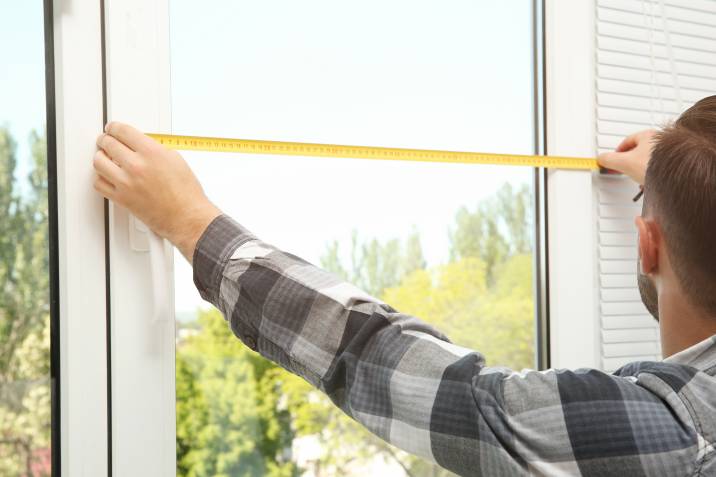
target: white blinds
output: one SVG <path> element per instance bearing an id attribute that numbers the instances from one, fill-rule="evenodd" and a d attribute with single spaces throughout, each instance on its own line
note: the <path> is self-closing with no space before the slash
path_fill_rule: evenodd
<path id="1" fill-rule="evenodd" d="M 699 99 L 716 93 L 716 0 L 597 0 L 596 35 L 596 116 L 598 153 L 617 147 L 623 136 L 639 130 L 664 124 Z M 598 200 L 598 282 L 600 297 L 601 366 L 610 372 L 630 361 L 660 359 L 658 327 L 641 303 L 636 285 L 636 234 L 633 219 L 640 212 L 641 203 L 634 204 L 630 199 L 637 191 L 636 186 L 624 177 L 596 177 Z"/>

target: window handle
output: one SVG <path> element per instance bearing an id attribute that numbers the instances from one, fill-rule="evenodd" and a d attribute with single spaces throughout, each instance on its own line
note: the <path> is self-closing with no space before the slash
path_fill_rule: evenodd
<path id="1" fill-rule="evenodd" d="M 168 301 L 168 288 L 166 266 L 165 241 L 155 233 L 149 230 L 149 250 L 151 274 L 153 309 L 152 323 L 162 323 L 169 320 L 169 314 L 167 305 Z"/>
<path id="2" fill-rule="evenodd" d="M 168 279 L 165 249 L 165 241 L 152 231 L 143 223 L 135 217 L 130 214 L 129 234 L 130 232 L 130 244 L 133 250 L 139 252 L 148 252 L 150 263 L 150 274 L 152 309 L 151 323 L 156 324 L 168 321 L 169 317 L 168 301 L 169 297 L 168 290 L 169 284 L 167 283 Z"/>

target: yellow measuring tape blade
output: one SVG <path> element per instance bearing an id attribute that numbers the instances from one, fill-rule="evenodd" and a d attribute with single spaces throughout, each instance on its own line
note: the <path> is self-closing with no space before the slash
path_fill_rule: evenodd
<path id="1" fill-rule="evenodd" d="M 310 143 L 206 137 L 159 134 L 147 134 L 168 148 L 180 150 L 297 156 L 303 156 L 384 160 L 431 162 L 504 165 L 589 170 L 599 169 L 596 159 L 558 156 L 523 155 L 414 149 Z"/>

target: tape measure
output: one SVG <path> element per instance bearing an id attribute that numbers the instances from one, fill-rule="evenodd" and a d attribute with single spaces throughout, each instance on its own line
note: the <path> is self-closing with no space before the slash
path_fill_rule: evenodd
<path id="1" fill-rule="evenodd" d="M 159 134 L 147 134 L 168 148 L 179 150 L 294 156 L 301 156 L 403 161 L 503 165 L 585 170 L 599 170 L 597 159 L 589 158 L 554 156 L 525 155 L 414 149 L 310 143 L 190 136 Z"/>

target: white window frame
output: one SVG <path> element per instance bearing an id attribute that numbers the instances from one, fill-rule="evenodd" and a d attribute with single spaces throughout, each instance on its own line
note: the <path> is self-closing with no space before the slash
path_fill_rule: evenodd
<path id="1" fill-rule="evenodd" d="M 548 202 L 550 341 L 551 368 L 596 367 L 600 365 L 597 274 L 596 211 L 595 172 L 552 170 L 548 174 Z M 546 106 L 547 154 L 593 158 L 596 148 L 596 128 L 594 115 L 595 81 L 595 0 L 545 0 L 545 40 Z"/>
<path id="2" fill-rule="evenodd" d="M 123 208 L 110 205 L 109 217 L 110 233 L 111 360 L 111 458 L 112 476 L 174 476 L 176 472 L 175 403 L 175 343 L 172 248 L 151 235 Z M 105 0 L 105 26 L 107 115 L 109 121 L 117 120 L 129 123 L 146 132 L 171 132 L 171 117 L 169 21 L 169 0 L 133 0 L 113 1 Z M 152 242 L 160 244 L 158 248 L 152 249 Z"/>
<path id="3" fill-rule="evenodd" d="M 67 476 L 99 476 L 107 474 L 108 452 L 106 295 L 103 199 L 93 191 L 94 174 L 91 167 L 95 141 L 102 128 L 103 117 L 102 96 L 102 67 L 100 11 L 99 2 L 92 0 L 55 1 L 53 27 L 55 77 L 58 207 L 58 244 L 60 307 L 60 414 L 61 474 Z"/>

